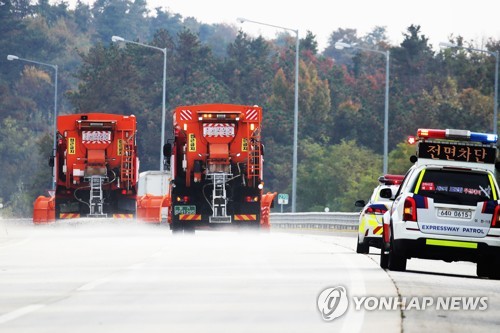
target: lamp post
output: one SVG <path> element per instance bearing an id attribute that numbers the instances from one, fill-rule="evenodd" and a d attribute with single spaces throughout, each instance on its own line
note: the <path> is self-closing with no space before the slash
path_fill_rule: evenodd
<path id="1" fill-rule="evenodd" d="M 55 71 L 54 84 L 55 89 L 54 90 L 54 101 L 53 122 L 53 159 L 56 155 L 57 143 L 57 102 L 58 80 L 58 66 L 56 65 L 50 64 L 28 59 L 26 59 L 13 55 L 8 55 L 6 60 L 13 61 L 17 60 L 40 65 L 52 67 Z M 55 169 L 55 162 L 52 168 L 52 190 L 56 190 Z"/>
<path id="2" fill-rule="evenodd" d="M 383 174 L 387 174 L 388 170 L 388 128 L 389 106 L 389 68 L 390 52 L 385 50 L 385 52 L 377 50 L 365 48 L 346 43 L 340 42 L 335 43 L 335 48 L 340 50 L 346 48 L 358 49 L 364 51 L 378 53 L 386 56 L 386 69 L 385 90 L 384 123 L 384 135 L 383 168 Z"/>
<path id="3" fill-rule="evenodd" d="M 165 111 L 166 105 L 166 75 L 167 53 L 167 48 L 161 48 L 128 40 L 118 36 L 112 36 L 112 42 L 120 42 L 133 44 L 153 49 L 163 52 L 164 57 L 163 72 L 163 80 L 162 103 L 162 110 L 161 133 L 160 156 L 160 171 L 164 171 L 163 154 L 163 147 L 165 143 L 165 117 L 166 109 Z"/>
<path id="4" fill-rule="evenodd" d="M 496 62 L 495 63 L 495 70 L 494 93 L 494 99 L 493 106 L 494 104 L 493 125 L 493 130 L 494 134 L 497 134 L 498 104 L 498 83 L 499 61 L 499 52 L 495 50 L 495 52 L 484 49 L 480 49 L 469 47 L 460 46 L 456 44 L 444 42 L 439 43 L 440 47 L 445 48 L 457 48 L 464 49 L 470 51 L 474 51 L 486 53 L 491 55 L 495 57 Z"/>
<path id="5" fill-rule="evenodd" d="M 293 153 L 292 176 L 292 205 L 291 209 L 293 213 L 296 211 L 296 194 L 297 172 L 297 165 L 298 143 L 298 92 L 299 70 L 299 30 L 274 25 L 255 21 L 242 18 L 237 18 L 237 21 L 241 23 L 248 22 L 261 25 L 268 26 L 276 28 L 294 32 L 296 35 L 296 46 L 295 69 L 295 79 L 294 102 L 294 122 L 293 145 Z"/>

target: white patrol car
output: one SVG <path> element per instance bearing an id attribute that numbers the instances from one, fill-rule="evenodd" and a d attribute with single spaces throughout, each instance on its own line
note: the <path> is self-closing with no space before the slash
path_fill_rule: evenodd
<path id="1" fill-rule="evenodd" d="M 392 201 L 389 199 L 393 199 L 404 177 L 403 175 L 394 175 L 388 174 L 378 178 L 379 184 L 373 191 L 373 192 L 367 204 L 364 200 L 358 200 L 354 203 L 356 207 L 363 207 L 360 213 L 358 229 L 358 235 L 356 251 L 358 253 L 369 253 L 369 246 L 380 248 L 382 243 L 383 215 L 388 209 Z M 388 192 L 384 195 L 380 193 Z M 384 198 L 384 196 L 388 196 L 388 198 Z"/>
<path id="2" fill-rule="evenodd" d="M 381 253 L 380 267 L 403 272 L 406 269 L 407 258 L 437 259 L 448 261 L 469 261 L 477 263 L 477 276 L 500 279 L 500 211 L 499 190 L 494 174 L 497 151 L 496 144 L 498 135 L 478 133 L 462 130 L 445 130 L 419 129 L 417 137 L 418 144 L 417 155 L 410 159 L 415 163 L 408 171 L 389 210 L 384 215 L 383 241 Z"/>

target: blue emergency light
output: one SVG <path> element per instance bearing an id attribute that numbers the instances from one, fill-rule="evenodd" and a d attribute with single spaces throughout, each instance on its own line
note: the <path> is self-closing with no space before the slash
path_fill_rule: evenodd
<path id="1" fill-rule="evenodd" d="M 470 141 L 480 142 L 485 143 L 496 143 L 498 138 L 498 135 L 494 134 L 483 133 L 471 132 L 470 135 Z"/>

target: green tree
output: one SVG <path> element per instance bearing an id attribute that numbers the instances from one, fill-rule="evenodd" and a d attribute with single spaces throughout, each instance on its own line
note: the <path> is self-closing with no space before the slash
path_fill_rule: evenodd
<path id="1" fill-rule="evenodd" d="M 380 175 L 382 163 L 382 157 L 367 149 L 359 148 L 355 141 L 344 141 L 337 145 L 324 146 L 310 141 L 306 141 L 301 144 L 300 164 L 298 171 L 298 211 L 322 210 L 327 206 L 332 211 L 353 211 L 354 201 L 369 196 L 377 184 L 377 180 Z"/>

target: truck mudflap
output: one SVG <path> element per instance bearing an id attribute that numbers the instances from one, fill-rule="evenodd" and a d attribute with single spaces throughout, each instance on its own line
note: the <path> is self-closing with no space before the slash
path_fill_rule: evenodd
<path id="1" fill-rule="evenodd" d="M 274 198 L 276 197 L 277 193 L 278 192 L 269 192 L 267 193 L 262 195 L 261 200 L 261 218 L 260 225 L 261 229 L 265 229 L 269 230 L 270 228 L 270 210 L 273 206 Z"/>
<path id="2" fill-rule="evenodd" d="M 34 201 L 33 222 L 35 224 L 39 224 L 50 223 L 55 222 L 55 197 L 51 196 L 48 197 L 44 196 L 40 196 Z"/>
<path id="3" fill-rule="evenodd" d="M 159 196 L 146 194 L 146 195 L 137 198 L 137 208 L 136 215 L 138 221 L 149 223 L 162 223 L 162 212 L 167 211 L 171 204 L 170 195 Z M 166 217 L 169 221 L 170 216 Z"/>

